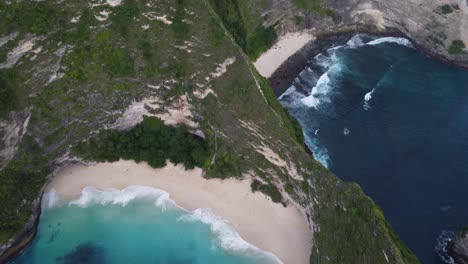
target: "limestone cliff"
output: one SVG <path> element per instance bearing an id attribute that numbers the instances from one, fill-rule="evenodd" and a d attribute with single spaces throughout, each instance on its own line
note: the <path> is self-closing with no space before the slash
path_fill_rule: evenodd
<path id="1" fill-rule="evenodd" d="M 449 242 L 447 248 L 448 246 L 447 251 L 450 256 L 454 259 L 456 263 L 461 264 L 468 264 L 468 226 L 465 226 L 462 231 L 460 231 L 457 235 L 454 240 Z"/>
<path id="2" fill-rule="evenodd" d="M 310 29 L 314 32 L 331 32 L 357 26 L 360 30 L 365 29 L 384 32 L 390 29 L 396 29 L 410 38 L 419 46 L 432 54 L 451 61 L 468 68 L 468 51 L 465 47 L 468 43 L 468 2 L 464 0 L 395 0 L 391 1 L 381 0 L 332 0 L 322 1 L 322 6 L 302 6 L 294 4 L 308 1 L 290 0 L 270 0 L 269 9 L 265 10 L 265 14 L 269 14 L 266 24 L 279 24 L 280 31 L 295 31 L 303 29 Z"/>

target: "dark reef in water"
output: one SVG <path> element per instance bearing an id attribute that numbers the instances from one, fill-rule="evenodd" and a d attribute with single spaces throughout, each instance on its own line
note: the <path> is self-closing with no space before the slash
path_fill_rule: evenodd
<path id="1" fill-rule="evenodd" d="M 105 256 L 103 249 L 93 243 L 87 242 L 88 243 L 83 243 L 79 245 L 73 250 L 64 256 L 58 257 L 56 263 L 63 264 L 76 264 L 80 263 L 97 264 L 101 264 L 106 263 Z"/>

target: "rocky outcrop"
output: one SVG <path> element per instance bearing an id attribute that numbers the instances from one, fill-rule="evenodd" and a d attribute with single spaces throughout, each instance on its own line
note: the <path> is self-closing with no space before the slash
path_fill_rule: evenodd
<path id="1" fill-rule="evenodd" d="M 303 28 L 308 28 L 314 31 L 330 33 L 336 30 L 340 31 L 344 27 L 357 26 L 366 27 L 371 31 L 384 31 L 396 29 L 410 38 L 421 48 L 431 54 L 455 63 L 468 69 L 468 1 L 464 0 L 379 0 L 333 0 L 321 1 L 325 6 L 320 8 L 331 10 L 328 15 L 320 14 L 313 8 L 309 10 L 303 10 L 298 7 L 293 7 L 292 0 L 278 0 L 270 0 L 269 11 L 264 11 L 271 14 L 268 18 L 266 24 L 272 24 L 276 22 L 279 26 L 280 33 L 299 30 Z"/>
<path id="2" fill-rule="evenodd" d="M 468 55 L 467 50 L 463 51 L 451 48 L 454 42 L 461 41 L 468 46 L 468 2 L 465 0 L 451 0 L 447 1 L 433 0 L 396 0 L 392 1 L 378 0 L 362 0 L 354 1 L 336 0 L 330 2 L 332 8 L 336 10 L 343 22 L 356 22 L 373 25 L 382 30 L 390 27 L 397 28 L 414 40 L 419 45 L 435 54 L 440 55 L 449 59 L 468 66 Z"/>
<path id="3" fill-rule="evenodd" d="M 447 251 L 448 255 L 452 257 L 455 261 L 458 264 L 468 264 L 468 226 L 465 226 L 462 231 L 461 230 L 457 236 L 456 236 L 454 240 L 450 241 L 447 246 Z"/>

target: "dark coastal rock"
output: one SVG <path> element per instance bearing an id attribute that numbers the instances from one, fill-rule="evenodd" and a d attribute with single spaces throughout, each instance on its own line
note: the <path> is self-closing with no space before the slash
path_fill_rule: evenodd
<path id="1" fill-rule="evenodd" d="M 324 52 L 328 49 L 335 46 L 343 45 L 357 33 L 366 33 L 375 36 L 381 36 L 408 37 L 396 29 L 388 29 L 383 32 L 368 26 L 360 25 L 351 25 L 349 26 L 344 26 L 331 30 L 317 32 L 317 37 L 287 59 L 272 75 L 269 79 L 269 81 L 275 95 L 278 97 L 286 91 L 292 84 L 294 80 L 305 67 L 310 66 L 309 61 L 316 55 Z"/>
<path id="2" fill-rule="evenodd" d="M 452 257 L 455 261 L 455 263 L 460 264 L 468 264 L 468 225 L 462 229 L 452 241 L 448 242 L 447 249 L 447 251 L 448 255 Z"/>

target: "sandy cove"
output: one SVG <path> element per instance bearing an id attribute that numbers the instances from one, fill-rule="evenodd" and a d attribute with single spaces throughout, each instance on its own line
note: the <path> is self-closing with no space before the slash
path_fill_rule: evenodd
<path id="1" fill-rule="evenodd" d="M 314 39 L 314 36 L 310 32 L 306 31 L 291 33 L 287 33 L 278 40 L 276 44 L 264 53 L 256 60 L 254 64 L 259 73 L 264 77 L 269 78 L 280 66 L 284 62 L 291 56 L 298 51 L 305 45 L 310 41 Z"/>
<path id="2" fill-rule="evenodd" d="M 273 253 L 285 264 L 302 264 L 309 263 L 309 258 L 312 246 L 312 233 L 305 219 L 299 210 L 291 205 L 285 208 L 280 204 L 274 203 L 266 196 L 258 192 L 252 193 L 250 187 L 250 180 L 243 180 L 229 179 L 223 180 L 202 178 L 202 169 L 185 170 L 182 165 L 176 166 L 169 163 L 165 168 L 154 169 L 145 163 L 138 163 L 123 160 L 111 163 L 100 163 L 93 165 L 72 165 L 59 169 L 55 174 L 53 179 L 46 188 L 46 192 L 54 188 L 59 197 L 71 200 L 79 197 L 83 189 L 88 186 L 99 188 L 110 188 L 123 189 L 131 185 L 139 185 L 151 187 L 163 190 L 169 193 L 171 198 L 180 206 L 188 210 L 194 210 L 198 208 L 210 208 L 216 214 L 227 220 L 236 230 L 244 240 L 263 250 Z"/>

